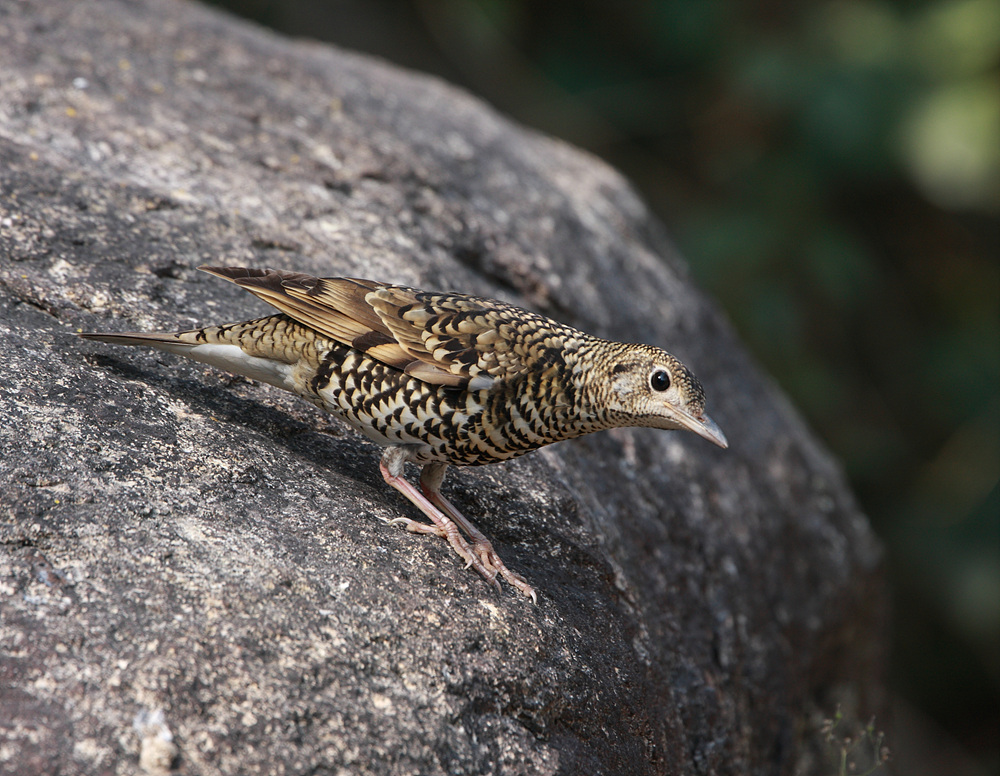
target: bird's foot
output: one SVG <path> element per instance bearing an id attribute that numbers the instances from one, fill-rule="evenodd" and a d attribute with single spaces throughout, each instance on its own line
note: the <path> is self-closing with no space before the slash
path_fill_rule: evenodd
<path id="1" fill-rule="evenodd" d="M 509 573 L 500 561 L 501 570 L 483 559 L 489 557 L 473 550 L 454 524 L 442 515 L 447 524 L 443 525 L 430 524 L 404 517 L 393 518 L 386 521 L 390 524 L 402 524 L 408 532 L 438 536 L 448 541 L 452 548 L 466 563 L 465 568 L 473 568 L 499 591 L 500 586 L 496 579 L 498 571 Z M 496 557 L 490 546 L 489 551 Z"/>
<path id="2" fill-rule="evenodd" d="M 445 539 L 456 553 L 466 562 L 466 568 L 473 568 L 499 591 L 498 575 L 537 604 L 537 596 L 533 588 L 519 575 L 509 570 L 497 554 L 488 539 L 445 498 L 440 494 L 439 489 L 445 468 L 445 464 L 424 466 L 421 477 L 421 489 L 417 489 L 402 476 L 406 455 L 406 448 L 396 447 L 385 450 L 380 465 L 380 470 L 386 482 L 402 494 L 431 520 L 429 524 L 403 517 L 388 520 L 389 524 L 402 523 L 409 532 L 434 535 Z"/>
<path id="3" fill-rule="evenodd" d="M 402 524 L 407 531 L 420 534 L 427 534 L 436 536 L 442 538 L 447 538 L 447 534 L 444 529 L 436 525 L 430 524 L 404 517 L 396 517 L 398 518 L 386 519 L 385 522 L 390 525 Z"/>
<path id="4" fill-rule="evenodd" d="M 503 561 L 494 550 L 491 543 L 486 538 L 478 538 L 472 542 L 472 550 L 483 566 L 491 572 L 494 584 L 499 588 L 494 578 L 499 574 L 506 582 L 519 590 L 525 595 L 531 598 L 533 603 L 537 604 L 537 595 L 534 589 L 523 577 L 507 568 Z"/>

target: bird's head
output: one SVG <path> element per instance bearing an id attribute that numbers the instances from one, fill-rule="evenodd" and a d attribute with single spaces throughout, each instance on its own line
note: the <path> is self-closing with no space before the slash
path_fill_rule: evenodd
<path id="1" fill-rule="evenodd" d="M 661 349 L 644 345 L 629 345 L 602 363 L 600 370 L 606 373 L 600 382 L 609 389 L 604 399 L 617 425 L 641 426 L 665 429 L 681 429 L 691 431 L 724 448 L 729 446 L 724 434 L 705 412 L 705 396 L 700 382 L 682 362 Z"/>

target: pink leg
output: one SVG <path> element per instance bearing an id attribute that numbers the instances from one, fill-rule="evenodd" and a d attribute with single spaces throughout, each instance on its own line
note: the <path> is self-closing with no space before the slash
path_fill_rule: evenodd
<path id="1" fill-rule="evenodd" d="M 533 588 L 519 575 L 509 570 L 493 548 L 491 542 L 439 491 L 448 464 L 431 463 L 424 466 L 421 473 L 420 482 L 421 489 L 428 500 L 461 527 L 472 540 L 472 551 L 484 566 L 491 571 L 494 576 L 498 573 L 510 584 L 529 597 L 537 604 L 537 597 Z"/>
<path id="2" fill-rule="evenodd" d="M 499 584 L 496 580 L 497 569 L 487 567 L 472 550 L 453 521 L 439 509 L 402 476 L 405 459 L 405 451 L 401 448 L 389 448 L 383 455 L 380 465 L 380 472 L 387 483 L 402 494 L 433 522 L 433 526 L 428 525 L 404 518 L 398 518 L 392 522 L 402 521 L 410 531 L 421 533 L 431 533 L 446 538 L 456 553 L 466 561 L 467 567 L 471 566 L 499 590 Z"/>

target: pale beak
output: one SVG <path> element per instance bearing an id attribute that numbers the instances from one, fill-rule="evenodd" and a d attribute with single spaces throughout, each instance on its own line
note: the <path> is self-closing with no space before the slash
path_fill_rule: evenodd
<path id="1" fill-rule="evenodd" d="M 691 431 L 723 448 L 728 448 L 728 442 L 724 434 L 719 427 L 706 413 L 697 418 L 684 412 L 678 411 L 674 419 L 686 429 Z"/>

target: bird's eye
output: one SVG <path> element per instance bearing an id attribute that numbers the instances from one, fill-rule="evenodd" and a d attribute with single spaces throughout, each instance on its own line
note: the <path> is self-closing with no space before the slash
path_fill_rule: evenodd
<path id="1" fill-rule="evenodd" d="M 656 369 L 650 376 L 649 380 L 651 388 L 657 392 L 662 392 L 668 390 L 671 384 L 670 377 L 667 371 L 663 369 Z"/>

